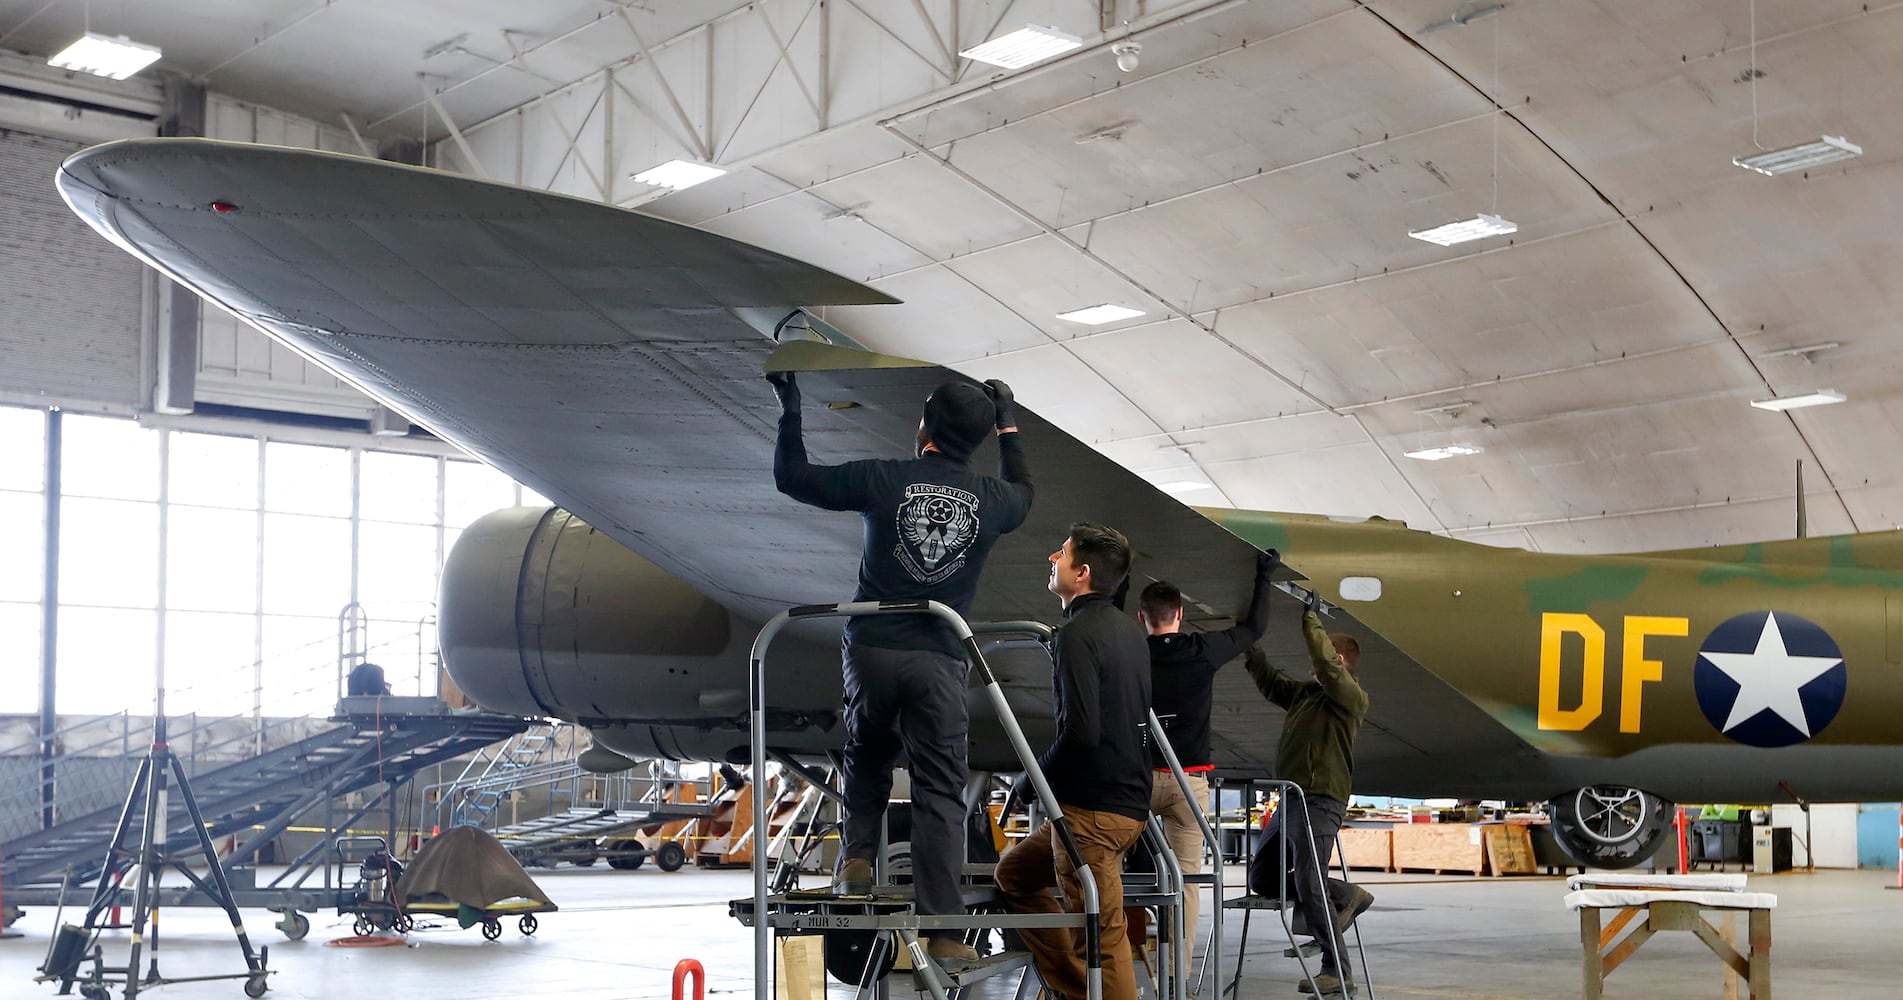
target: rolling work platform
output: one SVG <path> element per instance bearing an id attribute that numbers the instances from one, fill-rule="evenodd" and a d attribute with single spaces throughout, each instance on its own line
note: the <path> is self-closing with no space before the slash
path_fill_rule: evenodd
<path id="1" fill-rule="evenodd" d="M 858 997 L 884 997 L 890 992 L 891 960 L 900 948 L 911 956 L 911 987 L 938 1000 L 951 1000 L 976 982 L 1023 969 L 1016 996 L 1028 1000 L 1043 988 L 1026 951 L 1003 951 L 972 962 L 933 962 L 918 934 L 923 931 L 958 928 L 969 936 L 996 929 L 1039 927 L 1077 928 L 1085 939 L 1087 1000 L 1102 1000 L 1099 903 L 1095 881 L 973 632 L 1049 643 L 1050 627 L 1032 621 L 972 626 L 939 602 L 861 602 L 793 608 L 776 616 L 763 627 L 751 654 L 750 689 L 752 764 L 757 776 L 773 753 L 766 748 L 764 657 L 774 637 L 790 620 L 875 614 L 932 614 L 944 620 L 962 640 L 968 657 L 1062 846 L 1078 873 L 1084 899 L 1071 901 L 1077 911 L 1058 914 L 1004 914 L 990 865 L 965 866 L 964 915 L 918 914 L 909 886 L 887 884 L 884 871 L 877 871 L 872 893 L 865 895 L 794 891 L 770 893 L 765 859 L 754 866 L 754 895 L 731 902 L 730 911 L 755 934 L 755 997 L 764 1000 L 775 996 L 771 971 L 774 934 L 827 934 L 828 968 L 837 978 L 850 979 L 834 956 L 835 949 L 853 954 L 852 968 L 859 968 Z M 1125 879 L 1125 906 L 1156 906 L 1159 916 L 1160 967 L 1153 987 L 1159 997 L 1180 1000 L 1186 995 L 1180 914 L 1183 889 L 1182 874 L 1153 817 L 1137 849 L 1149 851 L 1156 874 Z M 754 837 L 763 837 L 767 826 L 763 799 L 754 800 Z M 811 782 L 813 773 L 782 759 L 789 772 Z M 1178 764 L 1176 778 L 1187 784 Z"/>
<path id="2" fill-rule="evenodd" d="M 247 861 L 294 823 L 321 808 L 328 813 L 337 797 L 381 785 L 385 788 L 341 823 L 325 823 L 326 828 L 350 826 L 381 804 L 394 805 L 394 793 L 420 770 L 522 732 L 529 721 L 515 717 L 451 712 L 436 698 L 362 696 L 341 698 L 336 727 L 260 755 L 199 773 L 191 779 L 210 839 L 236 838 L 228 865 Z M 97 878 L 122 809 L 113 806 L 1 843 L 0 875 L 9 904 L 53 905 L 63 892 Z M 259 888 L 241 873 L 231 890 L 238 906 L 279 910 L 285 917 L 279 928 L 295 940 L 309 927 L 294 911 L 313 911 L 335 905 L 324 855 L 330 843 L 326 837 L 270 884 Z M 199 837 L 180 802 L 173 801 L 163 829 L 169 832 L 161 852 L 181 858 L 199 851 Z M 159 905 L 210 905 L 209 897 L 192 885 L 158 889 Z M 304 883 L 321 870 L 324 885 L 306 889 Z"/>

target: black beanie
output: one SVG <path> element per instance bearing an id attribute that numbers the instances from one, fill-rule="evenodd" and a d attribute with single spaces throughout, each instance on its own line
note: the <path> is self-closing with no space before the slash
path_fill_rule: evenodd
<path id="1" fill-rule="evenodd" d="M 978 386 L 963 382 L 948 382 L 937 387 L 924 403 L 923 422 L 927 435 L 940 452 L 958 462 L 966 461 L 992 430 L 996 417 L 996 406 L 988 394 Z"/>

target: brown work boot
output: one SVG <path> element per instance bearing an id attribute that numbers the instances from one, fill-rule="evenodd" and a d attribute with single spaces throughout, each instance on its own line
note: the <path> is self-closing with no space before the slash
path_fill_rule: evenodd
<path id="1" fill-rule="evenodd" d="M 870 861 L 865 859 L 849 858 L 843 860 L 836 873 L 833 884 L 833 892 L 842 895 L 866 895 L 871 893 L 873 873 Z"/>
<path id="2" fill-rule="evenodd" d="M 1298 990 L 1305 994 L 1318 994 L 1323 997 L 1344 995 L 1353 991 L 1352 984 L 1340 976 L 1326 972 L 1320 972 L 1312 981 L 1305 979 L 1298 982 Z"/>
<path id="3" fill-rule="evenodd" d="M 1338 935 L 1345 937 L 1349 928 L 1360 915 L 1372 906 L 1374 895 L 1359 886 L 1351 886 L 1352 893 L 1346 905 L 1336 913 L 1335 926 Z"/>
<path id="4" fill-rule="evenodd" d="M 929 939 L 927 947 L 928 956 L 936 963 L 943 965 L 949 963 L 973 963 L 980 959 L 975 949 L 956 938 L 946 937 L 934 937 Z"/>

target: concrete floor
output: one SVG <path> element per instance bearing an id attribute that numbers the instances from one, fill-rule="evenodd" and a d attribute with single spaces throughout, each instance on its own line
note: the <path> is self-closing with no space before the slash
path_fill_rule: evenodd
<path id="1" fill-rule="evenodd" d="M 531 872 L 563 910 L 542 916 L 538 935 L 525 939 L 511 923 L 496 943 L 442 921 L 413 933 L 408 947 L 344 950 L 323 943 L 352 933 L 346 918 L 316 914 L 308 939 L 287 942 L 262 910 L 244 912 L 254 942 L 271 947 L 271 998 L 454 998 L 460 1000 L 545 996 L 646 999 L 670 996 L 670 973 L 679 958 L 695 957 L 707 968 L 709 994 L 751 995 L 751 937 L 726 914 L 726 900 L 751 891 L 745 871 L 617 872 L 599 868 Z M 1580 995 L 1577 917 L 1562 907 L 1563 882 L 1551 878 L 1477 879 L 1369 875 L 1362 880 L 1378 897 L 1362 923 L 1376 997 L 1447 1000 L 1556 1000 Z M 1773 981 L 1781 996 L 1892 1000 L 1903 992 L 1903 892 L 1886 890 L 1895 873 L 1830 871 L 1751 879 L 1750 889 L 1780 896 L 1773 922 Z M 1718 963 L 1691 934 L 1669 933 L 1649 941 L 1608 983 L 1608 1000 L 1667 1000 L 1722 997 Z M 240 969 L 236 947 L 216 910 L 165 911 L 160 968 L 168 976 L 212 974 Z M 51 910 L 34 909 L 17 926 L 26 937 L 0 941 L 0 998 L 51 996 L 53 987 L 30 982 L 45 950 Z M 1279 924 L 1255 923 L 1241 996 L 1296 996 L 1297 964 L 1280 956 Z M 243 997 L 238 981 L 171 985 L 151 995 L 178 1000 Z M 123 963 L 127 939 L 123 933 L 107 937 L 108 955 Z M 1227 935 L 1232 951 L 1240 926 L 1232 922 Z"/>

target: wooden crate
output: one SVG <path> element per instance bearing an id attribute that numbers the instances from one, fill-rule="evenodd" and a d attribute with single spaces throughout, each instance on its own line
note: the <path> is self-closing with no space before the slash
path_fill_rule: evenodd
<path id="1" fill-rule="evenodd" d="M 1386 827 L 1343 827 L 1339 832 L 1339 837 L 1349 868 L 1357 870 L 1391 871 L 1393 867 L 1393 831 Z"/>
<path id="2" fill-rule="evenodd" d="M 1511 875 L 1534 874 L 1538 873 L 1538 865 L 1534 857 L 1530 833 L 1523 824 L 1491 824 L 1482 828 L 1482 835 L 1490 868 L 1494 875 Z"/>
<path id="3" fill-rule="evenodd" d="M 1393 866 L 1396 871 L 1419 870 L 1442 872 L 1461 872 L 1478 875 L 1486 870 L 1484 841 L 1479 826 L 1471 824 L 1397 824 L 1392 829 L 1392 846 Z"/>

